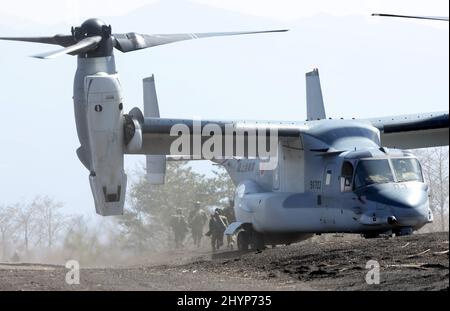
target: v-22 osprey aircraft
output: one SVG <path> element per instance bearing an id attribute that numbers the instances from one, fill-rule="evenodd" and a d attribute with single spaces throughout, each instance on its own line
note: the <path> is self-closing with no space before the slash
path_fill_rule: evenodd
<path id="1" fill-rule="evenodd" d="M 89 179 L 97 213 L 106 216 L 123 214 L 127 179 L 123 166 L 124 154 L 147 155 L 147 178 L 151 184 L 163 184 L 167 158 L 174 155 L 170 147 L 179 137 L 170 131 L 180 123 L 190 130 L 189 142 L 192 146 L 198 138 L 203 146 L 215 132 L 204 131 L 209 125 L 221 129 L 232 128 L 241 131 L 231 135 L 233 146 L 241 139 L 249 150 L 246 132 L 258 131 L 269 138 L 272 129 L 277 131 L 276 165 L 274 169 L 261 170 L 261 157 L 250 158 L 241 154 L 215 155 L 213 161 L 222 165 L 228 172 L 236 186 L 234 207 L 237 220 L 226 229 L 226 234 L 237 235 L 238 249 L 259 249 L 267 245 L 288 244 L 300 241 L 321 233 L 356 233 L 371 237 L 384 233 L 407 235 L 433 221 L 428 198 L 429 188 L 424 182 L 419 161 L 408 149 L 449 145 L 449 111 L 368 119 L 328 119 L 325 113 L 318 69 L 306 74 L 307 105 L 307 120 L 302 122 L 232 121 L 201 120 L 201 137 L 196 137 L 194 129 L 196 120 L 160 118 L 154 78 L 144 79 L 144 112 L 135 107 L 125 115 L 121 87 L 113 53 L 114 48 L 122 52 L 127 52 L 185 40 L 228 35 L 250 34 L 263 32 L 157 35 L 147 35 L 135 33 L 113 34 L 110 26 L 98 19 L 90 19 L 72 30 L 72 34 L 49 37 L 5 38 L 0 39 L 60 45 L 63 49 L 53 52 L 37 55 L 38 58 L 53 58 L 65 54 L 78 55 L 78 65 L 74 85 L 74 103 L 77 131 L 81 146 L 77 151 L 78 157 L 89 172 Z M 188 148 L 189 152 L 182 156 L 203 158 L 203 154 L 194 154 L 195 148 Z M 227 136 L 225 129 L 221 135 Z"/>

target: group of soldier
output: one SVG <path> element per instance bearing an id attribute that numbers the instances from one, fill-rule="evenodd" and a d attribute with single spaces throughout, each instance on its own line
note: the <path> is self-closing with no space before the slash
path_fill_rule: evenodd
<path id="1" fill-rule="evenodd" d="M 179 249 L 184 247 L 184 242 L 190 231 L 194 244 L 198 249 L 201 245 L 201 242 L 206 224 L 208 223 L 208 231 L 204 234 L 211 239 L 211 243 L 212 251 L 214 252 L 220 249 L 224 244 L 224 233 L 229 224 L 235 221 L 233 205 L 235 204 L 230 199 L 228 206 L 222 209 L 220 208 L 214 208 L 210 216 L 209 217 L 202 207 L 200 202 L 195 202 L 189 212 L 187 219 L 183 214 L 183 209 L 177 209 L 176 214 L 172 216 L 170 225 L 172 229 L 176 248 Z M 233 236 L 227 236 L 227 247 L 232 250 L 234 246 Z"/>

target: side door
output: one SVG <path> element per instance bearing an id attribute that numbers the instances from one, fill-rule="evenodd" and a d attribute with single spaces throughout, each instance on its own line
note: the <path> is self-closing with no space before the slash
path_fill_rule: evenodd
<path id="1" fill-rule="evenodd" d="M 331 162 L 325 165 L 325 168 L 323 173 L 321 202 L 322 206 L 321 220 L 323 224 L 325 224 L 327 228 L 331 230 L 334 224 L 333 207 L 336 202 L 336 196 L 335 192 L 337 183 L 338 174 L 336 164 L 337 163 Z"/>

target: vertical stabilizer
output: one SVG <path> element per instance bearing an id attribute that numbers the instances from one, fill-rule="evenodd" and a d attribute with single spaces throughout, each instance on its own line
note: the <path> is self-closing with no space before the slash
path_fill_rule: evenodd
<path id="1" fill-rule="evenodd" d="M 152 76 L 144 79 L 143 82 L 144 109 L 144 117 L 151 117 L 158 118 L 160 117 L 159 106 L 156 92 L 155 81 L 153 74 Z"/>
<path id="2" fill-rule="evenodd" d="M 166 159 L 165 155 L 146 155 L 146 173 L 148 182 L 153 185 L 157 185 L 164 184 L 165 180 L 166 166 Z M 143 80 L 144 109 L 144 117 L 160 118 L 160 115 L 158 101 L 156 92 L 154 76 L 152 76 Z"/>
<path id="3" fill-rule="evenodd" d="M 326 117 L 323 99 L 320 81 L 319 73 L 318 69 L 314 69 L 313 71 L 306 73 L 306 83 L 307 105 L 307 119 L 310 120 L 326 119 Z"/>

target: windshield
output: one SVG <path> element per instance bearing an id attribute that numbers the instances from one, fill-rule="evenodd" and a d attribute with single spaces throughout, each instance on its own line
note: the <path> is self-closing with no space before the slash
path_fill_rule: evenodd
<path id="1" fill-rule="evenodd" d="M 394 182 L 394 178 L 389 163 L 387 159 L 381 159 L 379 160 L 361 160 L 358 164 L 356 170 L 354 183 L 356 188 L 367 186 L 373 184 L 385 183 Z"/>
<path id="2" fill-rule="evenodd" d="M 421 168 L 419 163 L 417 159 L 409 158 L 402 159 L 391 159 L 392 163 L 398 183 L 399 182 L 418 181 L 423 182 L 423 178 Z"/>

